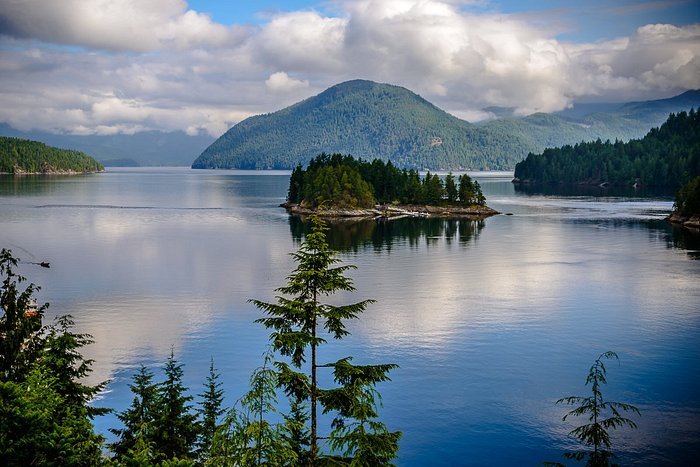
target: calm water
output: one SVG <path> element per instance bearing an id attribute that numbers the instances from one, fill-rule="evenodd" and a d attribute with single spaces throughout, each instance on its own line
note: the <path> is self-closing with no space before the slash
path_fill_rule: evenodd
<path id="1" fill-rule="evenodd" d="M 598 354 L 611 349 L 620 355 L 620 364 L 609 364 L 606 397 L 635 404 L 642 410 L 638 431 L 617 431 L 612 439 L 622 465 L 691 465 L 700 447 L 700 241 L 672 229 L 662 220 L 673 204 L 667 197 L 605 197 L 541 195 L 514 191 L 509 174 L 479 175 L 489 205 L 505 213 L 482 222 L 423 220 L 353 223 L 334 228 L 330 236 L 345 260 L 359 267 L 352 274 L 358 292 L 336 297 L 339 303 L 370 298 L 378 300 L 350 329 L 354 335 L 321 351 L 327 360 L 353 354 L 358 363 L 395 362 L 401 366 L 381 388 L 385 403 L 381 415 L 390 428 L 404 431 L 398 465 L 534 465 L 545 460 L 562 461 L 561 453 L 572 444 L 565 434 L 576 424 L 560 421 L 567 408 L 553 405 L 559 397 L 588 394 L 584 383 L 588 369 Z M 193 171 L 185 169 L 115 169 L 106 173 L 84 177 L 26 178 L 0 177 L 0 246 L 9 247 L 24 261 L 51 261 L 50 270 L 24 263 L 20 271 L 42 287 L 39 300 L 51 302 L 48 316 L 71 313 L 80 332 L 90 332 L 97 342 L 85 351 L 95 362 L 94 380 L 113 380 L 100 404 L 123 410 L 132 400 L 127 385 L 136 367 L 142 363 L 159 367 L 172 349 L 185 366 L 185 379 L 194 394 L 200 393 L 211 356 L 222 375 L 229 405 L 241 396 L 267 342 L 267 332 L 253 322 L 260 313 L 246 301 L 251 298 L 270 300 L 293 266 L 288 253 L 297 248 L 306 226 L 277 207 L 286 194 L 288 173 Z M 114 416 L 95 421 L 100 432 L 117 425 Z"/>

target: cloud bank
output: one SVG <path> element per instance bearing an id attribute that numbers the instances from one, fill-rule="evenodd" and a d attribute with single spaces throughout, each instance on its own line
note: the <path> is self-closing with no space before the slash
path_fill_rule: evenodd
<path id="1" fill-rule="evenodd" d="M 362 0 L 333 2 L 333 13 L 309 10 L 277 14 L 261 25 L 221 25 L 179 0 L 23 0 L 0 0 L 0 120 L 24 131 L 31 128 L 83 134 L 132 133 L 148 129 L 206 131 L 216 137 L 246 116 L 277 110 L 347 79 L 363 78 L 405 86 L 457 116 L 474 119 L 486 114 L 480 110 L 491 105 L 513 107 L 520 114 L 561 110 L 577 100 L 602 101 L 658 98 L 700 87 L 700 24 L 681 26 L 666 24 L 642 24 L 633 35 L 595 43 L 562 42 L 525 16 L 471 12 L 462 1 L 412 0 Z"/>

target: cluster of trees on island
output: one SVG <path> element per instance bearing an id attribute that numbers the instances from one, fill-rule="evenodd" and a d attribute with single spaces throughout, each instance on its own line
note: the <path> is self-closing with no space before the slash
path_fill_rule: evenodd
<path id="1" fill-rule="evenodd" d="M 355 290 L 345 273 L 354 266 L 342 263 L 327 245 L 325 224 L 313 216 L 313 229 L 293 256 L 297 265 L 273 303 L 251 300 L 265 315 L 256 321 L 271 330 L 270 344 L 261 364 L 251 375 L 249 391 L 229 410 L 224 409 L 224 392 L 212 360 L 196 409 L 188 388 L 183 385 L 183 365 L 171 354 L 163 369 L 165 380 L 155 383 L 153 371 L 143 366 L 134 376 L 130 388 L 134 399 L 129 407 L 116 415 L 122 426 L 110 430 L 118 439 L 106 446 L 104 437 L 94 432 L 92 419 L 111 410 L 92 406 L 96 395 L 106 387 L 106 383 L 91 386 L 81 382 L 91 371 L 92 361 L 81 356 L 82 347 L 92 342 L 91 335 L 73 333 L 71 317 L 60 317 L 53 325 L 44 325 L 42 321 L 47 305 L 36 307 L 32 297 L 38 288 L 32 283 L 22 292 L 19 287 L 25 279 L 14 272 L 18 262 L 8 249 L 0 251 L 0 274 L 3 278 L 0 302 L 0 462 L 4 465 L 208 466 L 389 466 L 398 454 L 401 431 L 390 431 L 378 418 L 379 395 L 376 384 L 389 380 L 389 372 L 398 366 L 393 364 L 356 365 L 349 356 L 331 363 L 321 360 L 325 334 L 339 340 L 348 336 L 346 321 L 356 319 L 373 300 L 337 306 L 320 300 L 336 292 Z M 606 351 L 593 364 L 585 383 L 591 386 L 591 395 L 566 397 L 556 402 L 576 406 L 563 418 L 583 416 L 590 420 L 569 433 L 583 445 L 581 450 L 563 454 L 567 459 L 586 460 L 589 466 L 608 466 L 613 455 L 609 430 L 624 426 L 637 428 L 633 421 L 622 416 L 622 412 L 640 413 L 634 405 L 604 400 L 601 385 L 606 383 L 606 371 L 602 360 L 618 356 Z M 329 372 L 335 387 L 322 388 L 320 372 Z M 319 413 L 334 415 L 328 428 L 320 421 Z M 279 404 L 280 396 L 286 396 L 287 404 Z M 556 461 L 544 464 L 562 466 Z"/>
<path id="2" fill-rule="evenodd" d="M 74 150 L 60 149 L 35 141 L 10 137 L 0 137 L 0 173 L 19 174 L 44 174 L 68 172 L 86 173 L 103 171 L 104 167 L 97 161 L 85 153 Z"/>
<path id="3" fill-rule="evenodd" d="M 299 165 L 292 171 L 287 199 L 290 203 L 306 205 L 310 207 L 327 206 L 354 208 L 368 208 L 378 204 L 467 206 L 484 205 L 485 199 L 479 183 L 466 174 L 462 174 L 457 178 L 450 172 L 443 181 L 439 175 L 428 172 L 422 179 L 416 170 L 397 169 L 392 163 L 377 158 L 370 162 L 347 155 L 323 153 L 310 161 L 306 169 Z"/>
<path id="4" fill-rule="evenodd" d="M 529 154 L 526 159 L 516 165 L 514 176 L 516 181 L 522 182 L 552 184 L 593 184 L 663 186 L 677 188 L 690 181 L 692 177 L 700 175 L 700 113 L 693 110 L 670 115 L 666 122 L 658 128 L 652 128 L 644 138 L 632 140 L 625 143 L 618 141 L 613 142 L 600 140 L 547 149 L 541 154 Z"/>

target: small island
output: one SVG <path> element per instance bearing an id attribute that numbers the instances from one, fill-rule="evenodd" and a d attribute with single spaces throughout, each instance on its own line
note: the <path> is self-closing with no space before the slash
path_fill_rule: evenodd
<path id="1" fill-rule="evenodd" d="M 25 175 L 63 175 L 92 173 L 104 171 L 104 167 L 96 160 L 83 152 L 52 147 L 37 141 L 8 137 L 0 137 L 0 174 Z"/>
<path id="2" fill-rule="evenodd" d="M 680 225 L 688 229 L 700 232 L 700 176 L 697 176 L 685 185 L 677 192 L 673 212 L 667 219 L 671 223 Z"/>
<path id="3" fill-rule="evenodd" d="M 456 177 L 450 172 L 443 181 L 437 174 L 427 173 L 422 180 L 417 170 L 400 170 L 391 163 L 377 158 L 370 162 L 347 155 L 335 154 L 329 155 L 324 153 L 311 160 L 305 170 L 299 164 L 291 174 L 287 201 L 281 205 L 290 213 L 303 216 L 313 214 L 330 219 L 355 218 L 440 217 L 448 218 L 463 217 L 482 219 L 499 213 L 487 206 L 479 183 L 466 174 Z"/>

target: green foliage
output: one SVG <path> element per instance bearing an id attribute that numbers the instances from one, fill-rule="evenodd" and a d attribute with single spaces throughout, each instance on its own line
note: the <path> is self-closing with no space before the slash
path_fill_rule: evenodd
<path id="1" fill-rule="evenodd" d="M 305 164 L 322 151 L 359 154 L 371 159 L 380 158 L 403 168 L 442 170 L 510 170 L 529 153 L 538 153 L 547 148 L 585 141 L 639 138 L 651 128 L 662 123 L 670 112 L 676 112 L 700 105 L 700 92 L 690 92 L 683 98 L 656 101 L 650 105 L 621 107 L 614 112 L 589 115 L 579 120 L 540 113 L 521 118 L 503 118 L 475 125 L 450 115 L 405 88 L 361 80 L 355 80 L 336 85 L 317 95 L 274 113 L 251 117 L 235 125 L 206 149 L 192 164 L 194 168 L 292 169 L 299 164 Z"/>
<path id="2" fill-rule="evenodd" d="M 306 171 L 299 166 L 292 173 L 288 195 L 288 201 L 314 207 L 371 207 L 377 202 L 384 204 L 395 202 L 403 204 L 452 205 L 483 205 L 485 200 L 478 182 L 474 181 L 466 174 L 460 176 L 460 188 L 458 192 L 451 172 L 444 184 L 439 176 L 428 172 L 422 181 L 416 170 L 398 170 L 391 162 L 385 163 L 379 159 L 369 162 L 347 155 L 323 153 L 310 161 Z M 450 193 L 448 194 L 447 180 L 451 180 Z"/>
<path id="3" fill-rule="evenodd" d="M 308 465 L 313 466 L 330 459 L 355 465 L 385 465 L 396 456 L 400 432 L 389 432 L 383 424 L 377 420 L 376 408 L 378 396 L 376 384 L 389 379 L 387 373 L 397 366 L 392 364 L 374 365 L 352 365 L 350 357 L 326 364 L 318 364 L 318 349 L 327 341 L 319 335 L 322 331 L 336 339 L 340 339 L 349 335 L 345 322 L 358 317 L 373 300 L 368 300 L 346 305 L 335 305 L 323 302 L 322 298 L 340 291 L 354 291 L 352 281 L 344 275 L 353 265 L 337 265 L 340 261 L 326 243 L 326 228 L 322 221 L 313 217 L 313 228 L 297 252 L 291 253 L 297 265 L 288 279 L 287 285 L 279 288 L 276 304 L 253 300 L 254 304 L 265 312 L 267 317 L 256 320 L 272 331 L 270 338 L 273 350 L 290 361 L 275 361 L 277 384 L 296 403 L 308 400 L 310 411 Z M 335 413 L 329 436 L 319 435 L 318 418 L 318 406 L 326 413 Z M 338 387 L 329 389 L 319 387 L 318 370 L 333 369 L 333 378 Z M 319 440 L 329 438 L 328 448 L 340 454 L 328 456 L 322 451 Z M 305 416 L 297 415 L 295 422 L 305 423 Z M 303 444 L 299 442 L 291 446 L 297 452 Z M 297 424 L 295 431 L 298 438 L 303 431 Z M 308 367 L 309 373 L 302 371 L 302 367 Z M 310 356 L 308 366 L 303 365 Z"/>
<path id="4" fill-rule="evenodd" d="M 54 374 L 45 367 L 38 363 L 32 366 L 30 371 L 22 381 L 0 381 L 0 458 L 4 465 L 94 465 L 100 464 L 102 439 L 94 433 L 87 406 L 68 402 L 61 392 L 60 383 Z"/>
<path id="5" fill-rule="evenodd" d="M 104 167 L 90 156 L 78 151 L 55 148 L 36 141 L 7 137 L 0 137 L 0 173 L 8 173 L 12 174 L 27 173 L 79 172 L 83 173 L 103 171 Z"/>
<path id="6" fill-rule="evenodd" d="M 47 326 L 42 325 L 43 312 L 48 305 L 37 308 L 32 294 L 39 289 L 31 283 L 21 293 L 18 286 L 26 280 L 13 272 L 19 261 L 9 250 L 3 249 L 0 253 L 0 273 L 3 277 L 0 299 L 1 312 L 0 324 L 0 458 L 5 465 L 95 465 L 100 462 L 102 438 L 94 433 L 91 418 L 107 410 L 90 407 L 90 402 L 103 385 L 90 386 L 83 384 L 82 379 L 90 373 L 92 361 L 83 358 L 79 349 L 92 342 L 89 335 L 72 333 L 73 323 L 69 316 L 59 317 L 54 324 Z"/>
<path id="7" fill-rule="evenodd" d="M 194 398 L 188 394 L 188 389 L 182 383 L 183 372 L 182 365 L 175 358 L 172 351 L 163 368 L 165 379 L 162 383 L 153 383 L 153 372 L 142 365 L 139 370 L 133 377 L 133 383 L 129 386 L 134 396 L 131 406 L 117 415 L 124 427 L 109 430 L 119 438 L 111 446 L 116 462 L 121 465 L 137 465 L 145 459 L 159 465 L 193 465 L 197 456 L 196 452 L 198 435 L 202 432 L 202 426 L 189 403 Z M 218 389 L 215 379 L 209 381 L 217 395 Z M 216 394 L 212 401 L 216 403 Z M 214 408 L 213 412 L 220 410 Z"/>
<path id="8" fill-rule="evenodd" d="M 218 466 L 255 466 L 264 465 L 283 466 L 302 465 L 297 462 L 299 458 L 289 441 L 289 436 L 284 435 L 284 427 L 278 423 L 272 423 L 266 418 L 271 414 L 277 413 L 277 399 L 278 375 L 273 366 L 273 354 L 270 349 L 264 356 L 263 364 L 254 371 L 250 381 L 250 389 L 234 406 L 227 414 L 221 427 L 215 434 L 212 445 L 212 453 L 205 465 Z"/>
<path id="9" fill-rule="evenodd" d="M 144 456 L 151 458 L 155 458 L 153 436 L 157 419 L 158 403 L 157 385 L 153 381 L 153 372 L 146 367 L 142 365 L 139 370 L 133 377 L 133 383 L 129 387 L 134 396 L 131 406 L 116 415 L 125 427 L 117 429 L 110 429 L 119 439 L 110 446 L 118 459 L 125 457 Z"/>
<path id="10" fill-rule="evenodd" d="M 33 295 L 40 288 L 30 283 L 24 291 L 19 291 L 17 287 L 27 279 L 13 272 L 19 262 L 8 249 L 3 249 L 0 253 L 0 273 L 3 277 L 0 305 L 3 313 L 0 318 L 0 378 L 4 381 L 17 381 L 27 374 L 32 364 L 37 360 L 44 343 L 41 335 L 43 314 L 48 305 L 37 307 L 34 302 Z"/>
<path id="11" fill-rule="evenodd" d="M 680 215 L 685 217 L 700 216 L 700 174 L 682 187 L 677 193 L 674 207 L 676 212 Z"/>
<path id="12" fill-rule="evenodd" d="M 193 398 L 191 395 L 187 395 L 187 388 L 182 384 L 183 373 L 182 364 L 175 359 L 172 349 L 171 353 L 164 367 L 165 379 L 158 387 L 158 394 L 159 416 L 156 421 L 154 439 L 156 449 L 164 459 L 171 459 L 175 458 L 184 459 L 192 458 L 196 443 L 198 431 L 195 415 L 190 404 Z"/>
<path id="13" fill-rule="evenodd" d="M 636 424 L 631 420 L 622 416 L 621 412 L 633 412 L 640 416 L 640 411 L 634 406 L 627 403 L 608 401 L 603 398 L 601 385 L 607 383 L 604 359 L 612 359 L 619 360 L 615 352 L 609 351 L 600 355 L 591 367 L 586 380 L 586 385 L 591 385 L 591 396 L 571 396 L 560 399 L 556 402 L 574 406 L 579 405 L 563 417 L 564 422 L 568 417 L 588 416 L 589 423 L 580 426 L 571 431 L 570 435 L 580 441 L 583 445 L 594 449 L 590 451 L 581 451 L 564 454 L 567 458 L 581 460 L 587 457 L 586 466 L 599 467 L 610 466 L 610 459 L 615 456 L 610 450 L 612 446 L 608 430 L 624 427 L 637 428 Z"/>
<path id="14" fill-rule="evenodd" d="M 205 391 L 199 395 L 201 399 L 200 407 L 197 411 L 200 418 L 201 429 L 198 442 L 199 448 L 198 450 L 200 459 L 209 457 L 212 441 L 216 432 L 219 427 L 219 420 L 225 411 L 222 407 L 224 395 L 219 379 L 220 375 L 216 372 L 212 358 L 210 364 L 209 372 L 205 384 Z"/>
<path id="15" fill-rule="evenodd" d="M 520 180 L 538 183 L 593 184 L 631 185 L 635 183 L 650 186 L 664 186 L 677 187 L 694 177 L 700 175 L 700 114 L 691 108 L 689 113 L 683 112 L 671 114 L 663 125 L 648 132 L 644 138 L 623 143 L 617 140 L 613 143 L 607 140 L 604 144 L 601 140 L 546 150 L 540 154 L 529 154 L 525 160 L 515 166 L 515 177 Z"/>

